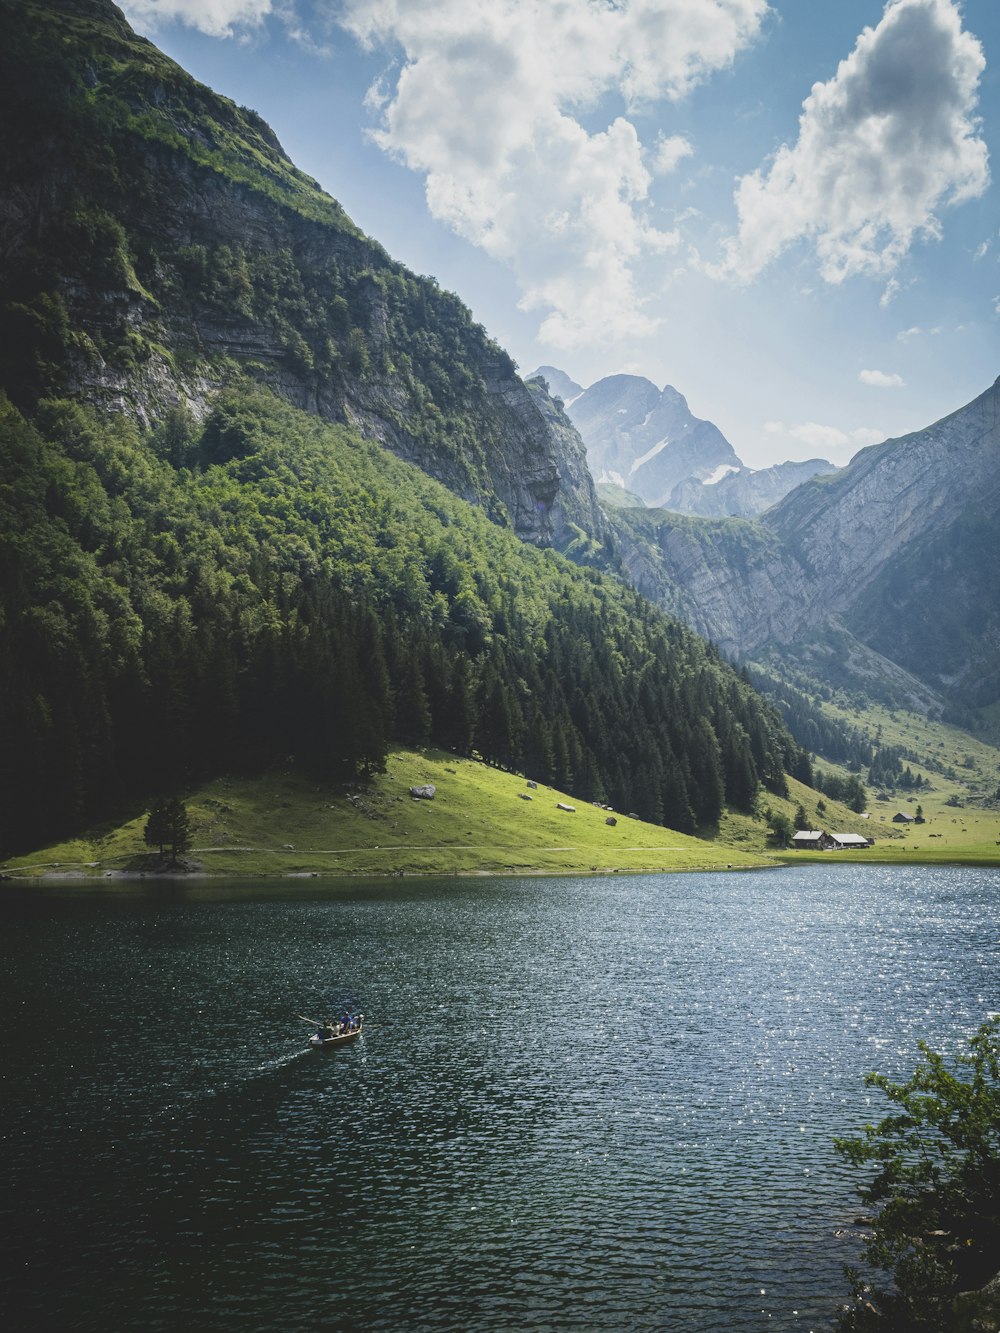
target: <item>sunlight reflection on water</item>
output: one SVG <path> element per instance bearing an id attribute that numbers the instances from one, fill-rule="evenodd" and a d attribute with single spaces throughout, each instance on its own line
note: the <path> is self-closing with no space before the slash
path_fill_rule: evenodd
<path id="1" fill-rule="evenodd" d="M 852 1178 L 830 1148 L 833 1134 L 855 1130 L 874 1114 L 863 1072 L 908 1073 L 920 1038 L 951 1047 L 997 1006 L 999 874 L 986 870 L 812 866 L 769 874 L 373 883 L 304 897 L 286 887 L 154 901 L 59 896 L 5 902 L 2 997 L 9 1020 L 4 1148 L 13 1185 L 2 1207 L 9 1236 L 4 1301 L 21 1319 L 82 1329 L 323 1327 L 350 1329 L 822 1329 L 846 1289 L 839 1268 L 858 1246 Z M 371 1027 L 355 1045 L 329 1054 L 307 1051 L 297 1014 L 319 1007 L 363 1006 Z"/>

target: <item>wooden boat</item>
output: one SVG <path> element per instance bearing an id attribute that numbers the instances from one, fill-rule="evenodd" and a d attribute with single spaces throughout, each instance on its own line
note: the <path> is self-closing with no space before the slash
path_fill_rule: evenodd
<path id="1" fill-rule="evenodd" d="M 355 1040 L 362 1035 L 364 1020 L 363 1015 L 360 1015 L 357 1026 L 346 1032 L 338 1033 L 331 1033 L 328 1028 L 323 1028 L 329 1035 L 320 1038 L 318 1032 L 311 1034 L 308 1040 L 310 1045 L 313 1049 L 322 1050 L 332 1049 Z"/>

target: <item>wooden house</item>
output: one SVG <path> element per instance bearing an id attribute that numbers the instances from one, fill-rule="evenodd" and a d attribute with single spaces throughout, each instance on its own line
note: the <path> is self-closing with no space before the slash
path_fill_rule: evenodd
<path id="1" fill-rule="evenodd" d="M 827 850 L 832 845 L 830 835 L 820 830 L 800 830 L 793 835 L 790 846 L 801 849 Z"/>
<path id="2" fill-rule="evenodd" d="M 862 835 L 852 833 L 830 834 L 832 848 L 836 850 L 846 850 L 866 848 L 872 845 L 872 840 Z"/>

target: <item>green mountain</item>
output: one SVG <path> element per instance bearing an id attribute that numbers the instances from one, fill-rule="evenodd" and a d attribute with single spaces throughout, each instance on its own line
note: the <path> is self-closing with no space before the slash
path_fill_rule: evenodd
<path id="1" fill-rule="evenodd" d="M 572 488 L 560 474 L 569 471 L 507 353 L 492 341 L 456 297 L 397 264 L 286 157 L 270 128 L 254 113 L 210 92 L 133 31 L 109 0 L 3 0 L 2 170 L 5 187 L 0 371 L 19 405 L 30 407 L 41 395 L 68 391 L 149 425 L 180 400 L 202 417 L 213 394 L 237 367 L 290 402 L 331 421 L 352 425 L 420 466 L 525 538 L 545 544 L 558 541 L 567 518 L 596 533 L 602 524 L 588 473 Z"/>
<path id="2" fill-rule="evenodd" d="M 32 847 L 192 777 L 293 762 L 303 773 L 344 779 L 380 770 L 390 741 L 440 744 L 682 830 L 713 825 L 725 804 L 751 810 L 761 781 L 781 793 L 786 769 L 808 777 L 808 763 L 774 710 L 703 641 L 606 572 L 619 558 L 595 499 L 578 436 L 546 394 L 528 387 L 457 299 L 394 262 L 289 162 L 263 121 L 199 85 L 132 30 L 108 0 L 4 3 L 0 90 L 5 129 L 0 154 L 4 214 L 0 252 L 0 666 L 0 850 Z"/>

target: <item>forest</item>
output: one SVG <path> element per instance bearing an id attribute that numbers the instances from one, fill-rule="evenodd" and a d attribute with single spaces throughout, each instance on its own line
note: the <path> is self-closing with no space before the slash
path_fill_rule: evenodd
<path id="1" fill-rule="evenodd" d="M 206 89 L 132 30 L 106 0 L 12 6 L 3 1 L 8 39 L 0 54 L 1 172 L 12 207 L 0 252 L 0 678 L 0 855 L 64 835 L 211 774 L 291 763 L 324 778 L 354 780 L 379 771 L 392 742 L 441 745 L 683 831 L 712 828 L 724 806 L 753 811 L 760 783 L 783 792 L 786 770 L 807 777 L 809 761 L 775 710 L 705 642 L 649 605 L 614 575 L 614 557 L 597 542 L 583 542 L 575 564 L 547 548 L 544 523 L 523 543 L 508 504 L 522 482 L 546 517 L 560 480 L 550 438 L 511 362 L 456 297 L 399 266 L 291 162 L 261 118 Z"/>
<path id="2" fill-rule="evenodd" d="M 770 705 L 708 645 L 613 578 L 529 545 L 381 446 L 303 413 L 248 382 L 224 391 L 202 424 L 175 407 L 153 431 L 74 401 L 44 400 L 31 421 L 7 401 L 0 418 L 0 566 L 0 695 L 2 850 L 9 855 L 207 773 L 254 770 L 290 761 L 319 776 L 347 779 L 379 771 L 391 740 L 442 745 L 681 830 L 710 827 L 725 804 L 752 811 L 760 782 L 777 792 L 805 758 Z"/>

